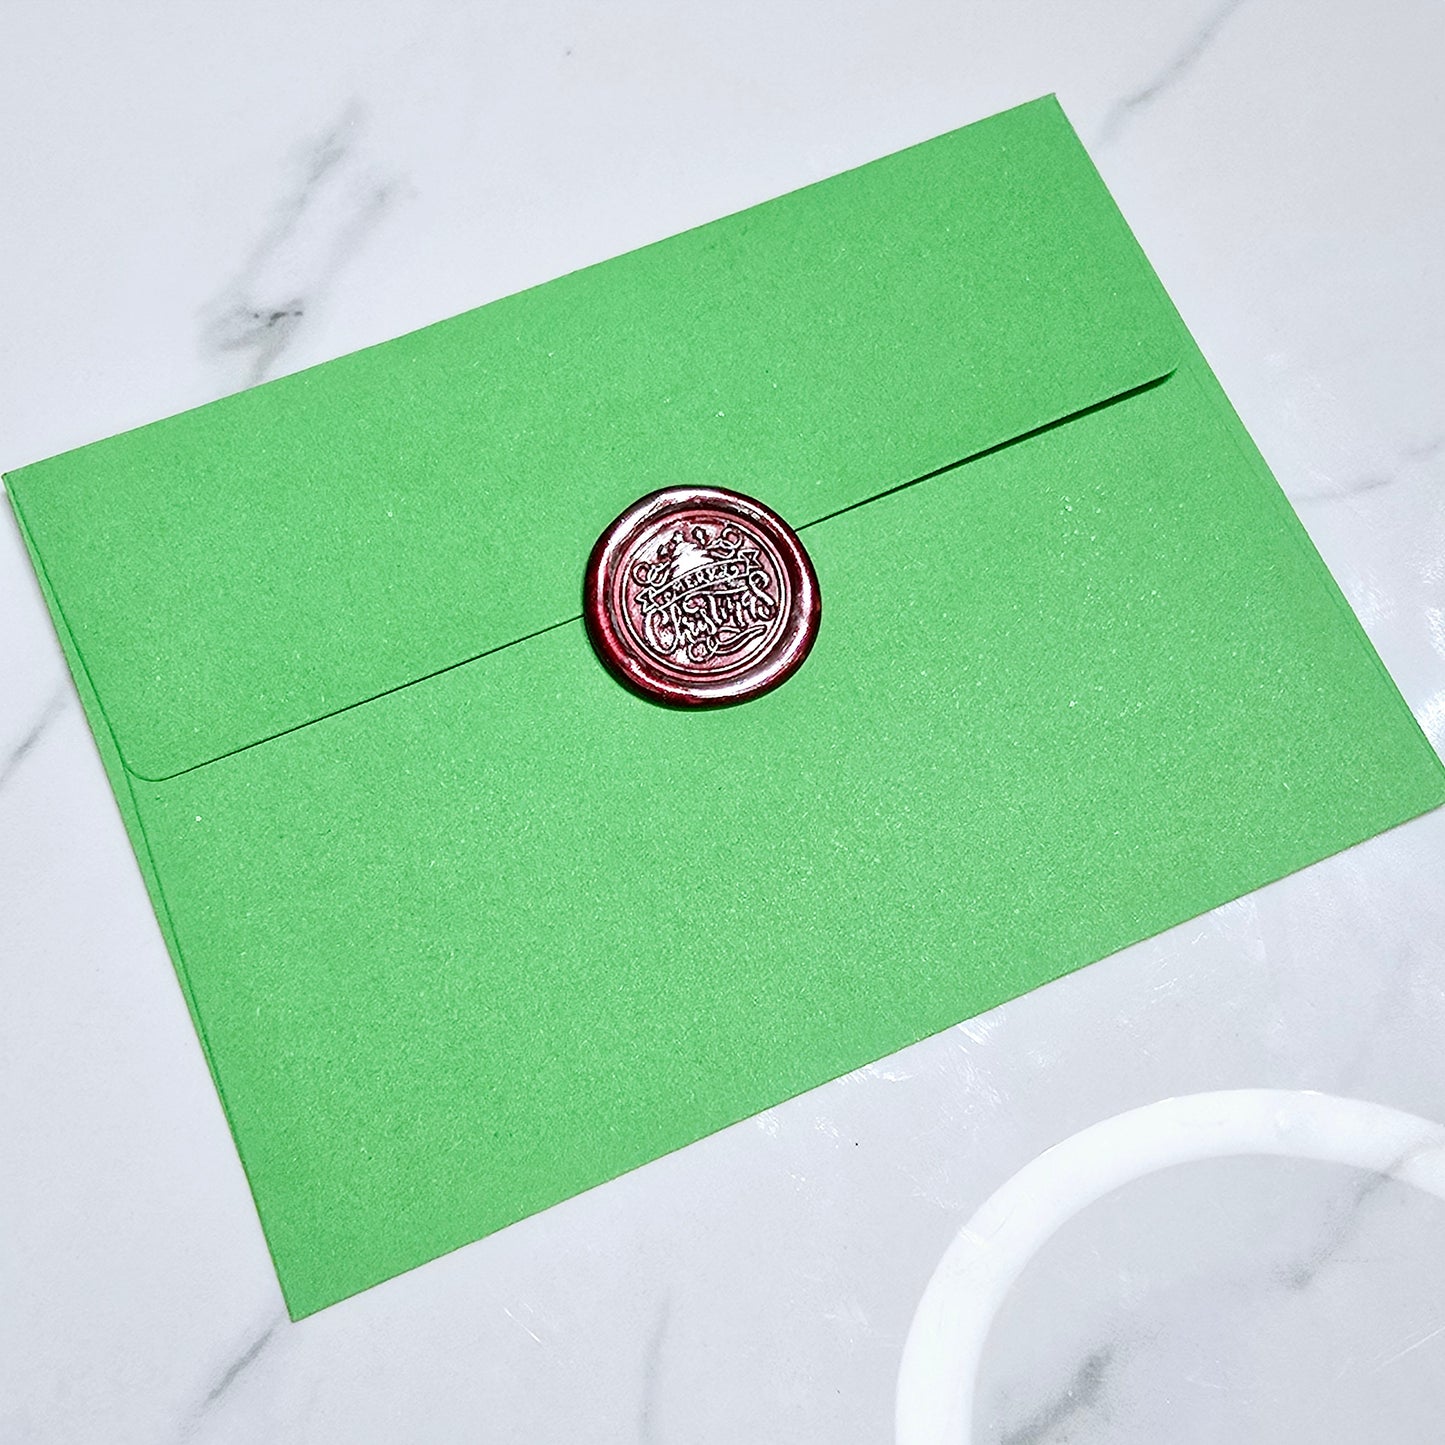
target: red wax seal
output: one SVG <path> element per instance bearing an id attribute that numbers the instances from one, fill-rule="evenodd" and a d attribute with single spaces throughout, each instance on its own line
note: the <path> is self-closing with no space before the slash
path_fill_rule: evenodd
<path id="1" fill-rule="evenodd" d="M 802 664 L 815 639 L 820 612 L 817 578 L 798 536 L 773 511 L 749 497 L 719 488 L 675 487 L 652 493 L 633 504 L 604 531 L 593 550 L 586 574 L 584 610 L 588 630 L 599 655 L 621 680 L 648 697 L 678 705 L 695 706 L 745 701 L 779 685 Z"/>

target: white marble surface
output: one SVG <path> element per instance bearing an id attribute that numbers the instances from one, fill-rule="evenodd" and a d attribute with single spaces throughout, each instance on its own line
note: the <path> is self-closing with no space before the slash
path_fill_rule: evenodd
<path id="1" fill-rule="evenodd" d="M 970 0 L 966 3 L 483 4 L 18 0 L 0 13 L 0 466 L 14 466 L 386 337 L 787 189 L 1054 89 L 1437 748 L 1445 745 L 1445 188 L 1444 13 L 1436 0 L 1373 7 L 1284 0 Z M 7 511 L 0 535 L 0 1442 L 442 1441 L 869 1442 L 890 1439 L 904 1338 L 930 1275 L 965 1220 L 1048 1146 L 1127 1110 L 1203 1089 L 1324 1089 L 1445 1122 L 1445 814 L 1429 817 L 311 1319 L 287 1324 L 247 1191 L 100 767 Z M 1313 1160 L 1208 1158 L 1130 1183 L 1078 1213 L 1026 1265 L 983 1348 L 972 1435 L 999 1444 L 1439 1440 L 1445 1431 L 1445 1205 L 1390 1173 Z"/>

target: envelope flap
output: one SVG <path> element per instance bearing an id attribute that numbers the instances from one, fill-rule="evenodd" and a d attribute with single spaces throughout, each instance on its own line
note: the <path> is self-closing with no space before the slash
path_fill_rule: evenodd
<path id="1" fill-rule="evenodd" d="M 758 495 L 799 526 L 1166 375 L 1177 363 L 1178 336 L 1149 269 L 1063 114 L 1050 98 L 1014 110 L 767 203 L 423 330 L 11 474 L 8 489 L 129 770 L 159 780 L 576 617 L 587 550 L 610 519 L 643 492 L 681 482 L 723 485 Z"/>

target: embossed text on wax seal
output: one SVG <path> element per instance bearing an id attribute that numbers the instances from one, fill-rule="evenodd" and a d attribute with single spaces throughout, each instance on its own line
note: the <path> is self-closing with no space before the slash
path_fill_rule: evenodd
<path id="1" fill-rule="evenodd" d="M 763 503 L 719 488 L 676 487 L 646 495 L 615 520 L 598 541 L 588 566 L 584 603 L 588 631 L 603 661 L 630 686 L 652 698 L 684 706 L 745 701 L 780 684 L 802 663 L 814 640 L 820 611 L 816 577 L 798 536 Z"/>

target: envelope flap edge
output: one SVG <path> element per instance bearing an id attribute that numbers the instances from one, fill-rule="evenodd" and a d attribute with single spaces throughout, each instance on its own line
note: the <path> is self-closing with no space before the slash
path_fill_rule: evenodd
<path id="1" fill-rule="evenodd" d="M 1056 102 L 1047 98 L 392 341 L 10 474 L 9 489 L 100 698 L 126 770 L 159 781 L 575 617 L 586 554 L 600 530 L 640 493 L 684 481 L 752 491 L 799 527 L 1169 375 L 1179 360 L 1178 326 L 1146 261 Z"/>

